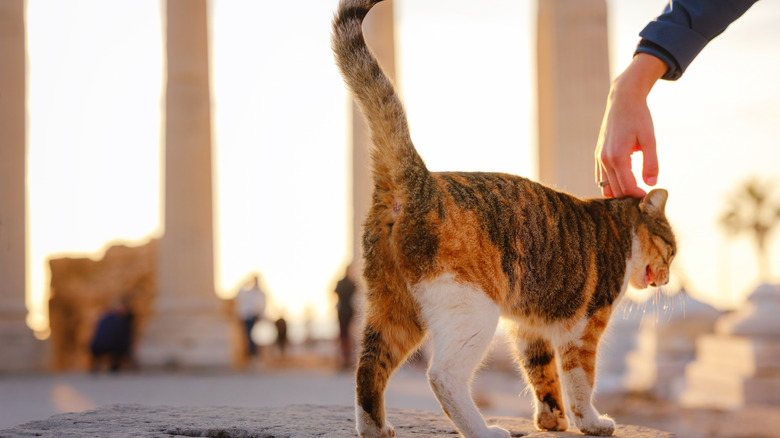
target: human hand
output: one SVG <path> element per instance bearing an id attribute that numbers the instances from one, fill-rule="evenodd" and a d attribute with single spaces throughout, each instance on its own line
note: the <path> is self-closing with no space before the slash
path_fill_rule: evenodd
<path id="1" fill-rule="evenodd" d="M 603 120 L 595 151 L 595 177 L 605 197 L 642 197 L 646 195 L 645 191 L 638 186 L 631 169 L 631 155 L 635 152 L 641 152 L 643 156 L 643 181 L 650 186 L 656 185 L 659 170 L 652 118 L 645 99 L 654 84 L 665 72 L 667 68 L 666 64 L 654 56 L 639 53 L 623 74 L 616 78 L 611 87 Z"/>

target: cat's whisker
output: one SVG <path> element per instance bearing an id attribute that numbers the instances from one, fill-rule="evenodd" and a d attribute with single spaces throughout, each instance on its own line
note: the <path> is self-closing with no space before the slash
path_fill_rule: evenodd
<path id="1" fill-rule="evenodd" d="M 667 292 L 667 286 L 663 286 L 659 288 L 659 292 L 665 297 L 666 304 L 665 305 L 667 312 L 666 322 L 670 322 L 674 316 L 674 308 L 675 310 L 674 302 L 676 294 L 671 294 Z"/>

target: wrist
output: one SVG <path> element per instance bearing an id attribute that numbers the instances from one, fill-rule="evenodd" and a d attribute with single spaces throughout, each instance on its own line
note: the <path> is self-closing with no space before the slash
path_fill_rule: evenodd
<path id="1" fill-rule="evenodd" d="M 612 87 L 612 92 L 629 97 L 646 99 L 655 83 L 666 73 L 668 66 L 663 61 L 656 57 L 649 54 L 642 53 L 638 53 L 623 73 L 618 76 L 613 82 Z"/>

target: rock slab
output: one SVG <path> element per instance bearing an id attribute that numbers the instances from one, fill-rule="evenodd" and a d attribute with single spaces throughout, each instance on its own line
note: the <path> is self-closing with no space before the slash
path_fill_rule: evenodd
<path id="1" fill-rule="evenodd" d="M 36 437 L 201 437 L 224 438 L 302 438 L 314 437 L 356 438 L 353 407 L 343 406 L 297 405 L 270 408 L 254 407 L 185 407 L 147 406 L 135 404 L 117 404 L 82 412 L 55 415 L 46 420 L 29 422 L 0 432 L 0 438 Z M 420 438 L 458 435 L 453 425 L 443 413 L 412 410 L 390 409 L 388 413 L 389 420 L 394 426 L 398 437 L 411 437 Z M 565 432 L 541 432 L 536 430 L 531 420 L 522 418 L 488 417 L 488 423 L 500 425 L 510 431 L 513 437 L 554 438 L 583 437 L 576 429 Z M 677 438 L 674 434 L 637 426 L 619 425 L 613 436 L 625 438 Z"/>

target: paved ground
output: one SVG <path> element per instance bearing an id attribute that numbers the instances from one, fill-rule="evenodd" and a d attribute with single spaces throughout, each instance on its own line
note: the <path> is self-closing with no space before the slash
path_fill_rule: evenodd
<path id="1" fill-rule="evenodd" d="M 322 368 L 277 366 L 272 368 L 257 368 L 251 371 L 223 373 L 129 373 L 115 375 L 78 373 L 31 376 L 0 376 L 0 430 L 35 420 L 45 420 L 56 413 L 77 412 L 113 404 L 138 404 L 146 406 L 196 407 L 217 406 L 242 408 L 287 406 L 304 404 L 349 406 L 353 403 L 354 383 L 352 374 Z M 675 433 L 681 438 L 780 438 L 780 407 L 754 406 L 736 411 L 724 411 L 701 409 L 684 409 L 674 404 L 640 396 L 601 392 L 595 405 L 603 412 L 608 413 L 620 424 L 633 424 Z M 528 395 L 516 396 L 524 390 L 524 383 L 506 371 L 482 370 L 471 388 L 484 415 L 532 418 L 531 402 Z M 441 412 L 426 382 L 424 369 L 408 365 L 393 376 L 386 395 L 388 408 Z"/>
<path id="2" fill-rule="evenodd" d="M 191 374 L 187 373 L 128 373 L 115 375 L 78 373 L 31 376 L 0 376 L 0 430 L 32 420 L 41 420 L 58 413 L 77 412 L 115 403 L 131 403 L 147 405 L 263 407 L 284 406 L 293 404 L 352 405 L 354 400 L 354 379 L 352 374 L 318 369 L 262 370 L 248 372 Z M 531 415 L 530 400 L 517 399 L 517 395 L 523 388 L 522 382 L 502 373 L 488 373 L 477 380 L 474 387 L 476 397 L 487 414 L 500 416 Z M 423 370 L 407 368 L 401 370 L 393 376 L 386 395 L 388 407 L 440 411 L 439 406 L 429 388 Z M 488 386 L 497 389 L 488 391 Z"/>
<path id="3" fill-rule="evenodd" d="M 281 438 L 305 438 L 316 437 L 339 438 L 356 438 L 354 408 L 344 405 L 315 405 L 307 404 L 281 407 L 263 407 L 245 408 L 216 406 L 212 407 L 151 407 L 143 405 L 111 405 L 79 413 L 69 413 L 53 416 L 47 420 L 30 422 L 14 428 L 0 431 L 1 438 L 22 438 L 35 437 L 58 438 L 131 437 L 145 438 L 158 437 Z M 442 414 L 429 411 L 388 409 L 388 419 L 399 437 L 428 438 L 439 438 L 443 436 L 456 436 L 457 432 L 452 423 Z M 575 427 L 566 432 L 538 432 L 531 420 L 517 417 L 487 417 L 485 421 L 491 425 L 496 424 L 510 432 L 512 437 L 541 438 L 579 438 L 583 435 Z M 633 425 L 618 425 L 613 436 L 617 438 L 677 438 L 673 434 Z"/>

